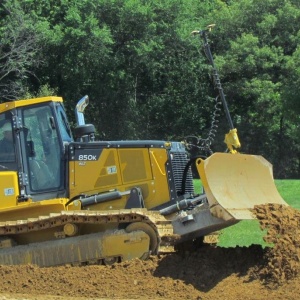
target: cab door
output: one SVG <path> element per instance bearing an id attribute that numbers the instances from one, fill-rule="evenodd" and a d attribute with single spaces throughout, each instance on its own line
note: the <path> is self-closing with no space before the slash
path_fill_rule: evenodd
<path id="1" fill-rule="evenodd" d="M 59 131 L 55 117 L 55 111 L 52 103 L 25 107 L 21 109 L 22 130 L 23 134 L 22 136 L 24 148 L 22 156 L 26 166 L 28 177 L 28 188 L 30 195 L 36 195 L 32 198 L 38 199 L 40 198 L 45 199 L 53 197 L 53 195 L 57 195 L 59 190 L 63 190 L 64 188 L 63 167 L 64 169 L 63 152 L 62 143 L 60 138 Z M 39 193 L 43 196 L 38 197 Z"/>
<path id="2" fill-rule="evenodd" d="M 17 205 L 17 202 L 20 196 L 19 179 L 18 168 L 17 149 L 18 149 L 16 141 L 17 138 L 14 124 L 16 119 L 14 116 L 16 110 L 12 110 L 0 114 L 0 201 L 0 209 L 8 209 Z"/>

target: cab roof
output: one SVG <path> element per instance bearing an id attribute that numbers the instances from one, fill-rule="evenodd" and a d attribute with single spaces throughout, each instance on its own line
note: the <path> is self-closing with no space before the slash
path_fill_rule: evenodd
<path id="1" fill-rule="evenodd" d="M 21 107 L 37 104 L 47 102 L 63 102 L 63 98 L 62 97 L 52 96 L 48 96 L 46 97 L 36 98 L 20 100 L 11 101 L 3 103 L 0 104 L 0 113 L 3 112 L 16 108 Z"/>

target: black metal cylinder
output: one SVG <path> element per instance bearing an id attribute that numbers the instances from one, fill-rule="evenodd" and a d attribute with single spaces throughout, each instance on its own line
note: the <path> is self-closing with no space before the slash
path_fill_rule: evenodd
<path id="1" fill-rule="evenodd" d="M 123 196 L 117 191 L 112 191 L 114 192 L 109 192 L 95 195 L 80 199 L 81 203 L 82 203 L 82 207 L 85 207 L 91 205 L 108 201 L 118 199 L 119 199 Z"/>

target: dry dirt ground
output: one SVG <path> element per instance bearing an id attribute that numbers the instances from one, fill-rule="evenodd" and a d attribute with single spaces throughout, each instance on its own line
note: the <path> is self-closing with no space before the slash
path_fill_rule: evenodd
<path id="1" fill-rule="evenodd" d="M 300 299 L 300 212 L 288 207 L 269 205 L 257 207 L 255 213 L 260 221 L 262 228 L 268 228 L 266 240 L 274 244 L 274 247 L 263 249 L 259 246 L 252 246 L 248 248 L 221 248 L 209 246 L 205 246 L 194 252 L 186 252 L 182 254 L 171 254 L 158 257 L 152 257 L 146 261 L 135 260 L 109 266 L 92 266 L 74 267 L 68 266 L 48 268 L 39 268 L 35 266 L 0 266 L 0 300 L 13 299 L 46 299 L 51 300 L 65 299 L 200 299 L 273 299 Z"/>

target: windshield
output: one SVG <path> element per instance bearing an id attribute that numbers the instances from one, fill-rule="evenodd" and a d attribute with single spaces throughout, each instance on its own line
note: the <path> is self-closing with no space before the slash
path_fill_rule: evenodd
<path id="1" fill-rule="evenodd" d="M 69 142 L 73 141 L 73 139 L 70 127 L 66 116 L 65 111 L 62 105 L 63 104 L 57 103 L 56 106 L 57 112 L 58 122 L 62 137 L 64 143 L 65 142 Z"/>

